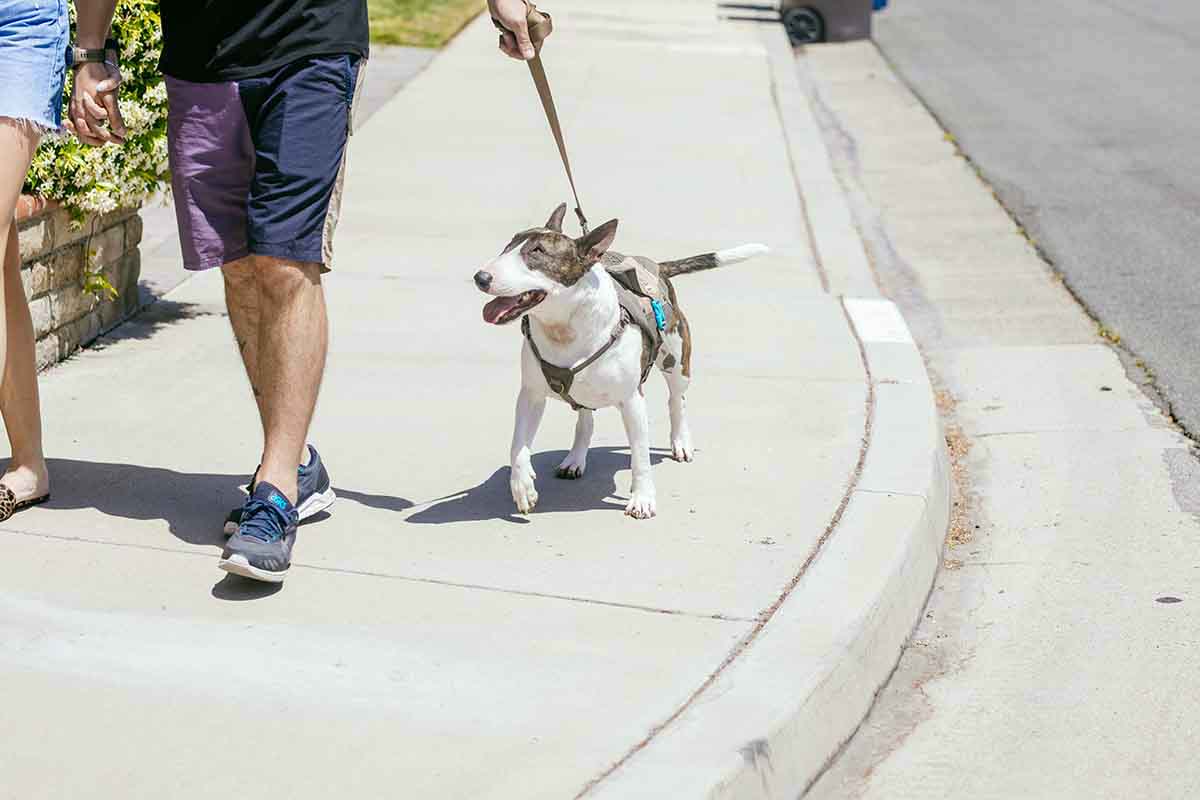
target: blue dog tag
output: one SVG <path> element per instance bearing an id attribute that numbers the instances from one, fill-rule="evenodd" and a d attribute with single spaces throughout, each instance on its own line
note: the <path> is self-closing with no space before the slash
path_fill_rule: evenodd
<path id="1" fill-rule="evenodd" d="M 664 331 L 666 322 L 664 310 L 660 301 L 651 298 L 650 302 L 655 316 L 656 326 L 659 331 Z"/>

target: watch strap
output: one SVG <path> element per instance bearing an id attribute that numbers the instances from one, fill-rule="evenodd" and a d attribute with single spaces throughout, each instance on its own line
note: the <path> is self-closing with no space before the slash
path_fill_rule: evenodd
<path id="1" fill-rule="evenodd" d="M 69 50 L 69 65 L 74 66 L 87 63 L 108 63 L 115 66 L 118 61 L 119 46 L 116 40 L 111 38 L 106 41 L 103 49 L 89 49 L 72 46 Z"/>

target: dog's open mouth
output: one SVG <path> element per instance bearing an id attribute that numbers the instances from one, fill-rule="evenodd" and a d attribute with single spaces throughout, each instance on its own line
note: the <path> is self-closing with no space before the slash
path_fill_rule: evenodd
<path id="1" fill-rule="evenodd" d="M 502 325 L 511 322 L 543 301 L 546 296 L 546 292 L 539 290 L 531 290 L 515 296 L 497 298 L 486 304 L 483 310 L 483 319 L 490 324 Z"/>

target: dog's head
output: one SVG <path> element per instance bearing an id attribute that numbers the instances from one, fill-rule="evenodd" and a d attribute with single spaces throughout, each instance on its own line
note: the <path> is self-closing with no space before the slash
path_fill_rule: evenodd
<path id="1" fill-rule="evenodd" d="M 576 240 L 561 232 L 567 205 L 562 203 L 553 213 L 544 227 L 527 230 L 517 234 L 497 257 L 475 274 L 474 281 L 480 290 L 496 298 L 484 306 L 483 317 L 486 322 L 499 325 L 515 321 L 549 298 L 560 297 L 569 293 L 611 247 L 619 221 L 611 220 Z"/>

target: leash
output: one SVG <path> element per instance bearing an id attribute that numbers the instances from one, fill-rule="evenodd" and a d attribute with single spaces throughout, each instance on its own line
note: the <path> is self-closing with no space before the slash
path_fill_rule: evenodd
<path id="1" fill-rule="evenodd" d="M 527 64 L 557 146 L 575 201 L 575 211 L 582 230 L 585 235 L 589 232 L 589 226 L 580 202 L 556 106 L 546 73 L 540 55 L 541 45 L 553 30 L 553 23 L 550 15 L 537 9 L 532 2 L 525 0 L 528 10 L 527 21 L 530 39 L 535 49 L 535 55 Z M 493 18 L 494 25 L 503 33 L 510 33 L 499 21 Z"/>

